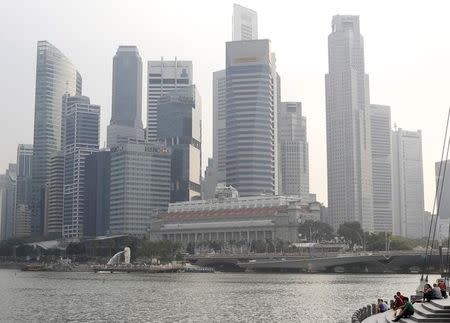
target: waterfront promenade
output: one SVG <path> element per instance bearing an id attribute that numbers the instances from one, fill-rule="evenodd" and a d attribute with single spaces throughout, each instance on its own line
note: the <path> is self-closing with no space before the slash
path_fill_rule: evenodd
<path id="1" fill-rule="evenodd" d="M 415 313 L 409 318 L 402 318 L 399 322 L 403 323 L 424 322 L 422 323 L 433 322 L 440 322 L 444 323 L 446 322 L 450 322 L 450 299 L 441 299 L 439 300 L 431 300 L 430 302 L 422 303 L 415 303 L 414 305 Z M 386 312 L 373 315 L 363 320 L 362 323 L 389 323 L 393 322 L 394 318 L 394 310 L 390 310 Z"/>

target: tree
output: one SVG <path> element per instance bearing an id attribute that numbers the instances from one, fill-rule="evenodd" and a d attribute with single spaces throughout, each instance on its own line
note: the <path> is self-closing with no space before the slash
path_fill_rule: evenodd
<path id="1" fill-rule="evenodd" d="M 167 240 L 157 241 L 153 241 L 143 240 L 138 250 L 138 254 L 145 257 L 150 258 L 157 258 L 163 261 L 171 261 L 175 259 L 177 254 L 182 250 L 180 243 Z"/>
<path id="2" fill-rule="evenodd" d="M 366 250 L 373 251 L 381 251 L 386 250 L 386 243 L 388 238 L 389 240 L 389 236 L 384 232 L 379 232 L 377 233 L 366 233 Z"/>
<path id="3" fill-rule="evenodd" d="M 311 242 L 315 241 L 319 242 L 321 241 L 330 240 L 334 238 L 334 234 L 333 229 L 329 224 L 318 221 L 307 220 L 300 225 L 298 230 L 302 237 L 304 237 Z"/>
<path id="4" fill-rule="evenodd" d="M 186 247 L 186 253 L 190 254 L 192 254 L 190 255 L 195 254 L 195 248 L 194 243 L 190 242 L 189 242 Z"/>
<path id="5" fill-rule="evenodd" d="M 345 241 L 349 244 L 350 249 L 353 249 L 354 246 L 359 244 L 362 245 L 364 244 L 364 233 L 359 222 L 355 221 L 353 222 L 346 222 L 340 225 L 338 230 L 337 232 L 339 236 L 343 237 Z"/>
<path id="6" fill-rule="evenodd" d="M 421 244 L 419 240 L 415 240 L 399 236 L 392 236 L 390 242 L 390 250 L 411 250 Z"/>
<path id="7" fill-rule="evenodd" d="M 69 243 L 66 249 L 66 254 L 69 255 L 81 255 L 85 253 L 85 248 L 84 244 L 80 243 L 70 242 L 72 243 Z"/>
<path id="8" fill-rule="evenodd" d="M 252 240 L 250 248 L 250 251 L 256 253 L 262 253 L 266 252 L 266 245 L 265 241 L 261 240 Z"/>

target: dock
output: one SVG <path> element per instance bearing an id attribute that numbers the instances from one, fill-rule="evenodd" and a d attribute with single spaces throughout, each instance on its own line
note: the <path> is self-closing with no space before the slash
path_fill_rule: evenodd
<path id="1" fill-rule="evenodd" d="M 185 267 L 181 264 L 168 264 L 164 265 L 101 265 L 93 266 L 92 269 L 95 273 L 102 272 L 107 272 L 112 273 L 116 272 L 131 273 L 166 273 L 181 272 Z"/>

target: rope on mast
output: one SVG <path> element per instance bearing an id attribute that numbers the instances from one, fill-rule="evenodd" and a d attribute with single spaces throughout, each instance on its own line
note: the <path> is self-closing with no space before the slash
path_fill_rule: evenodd
<path id="1" fill-rule="evenodd" d="M 423 281 L 424 275 L 427 269 L 428 257 L 428 249 L 431 246 L 430 255 L 432 251 L 432 245 L 430 246 L 431 232 L 436 230 L 437 218 L 436 214 L 436 221 L 433 231 L 433 221 L 435 217 L 435 213 L 436 205 L 438 194 L 438 190 L 441 180 L 441 175 L 442 167 L 441 167 L 444 155 L 448 134 L 448 130 L 450 115 L 450 107 L 447 115 L 446 127 L 445 129 L 444 140 L 441 153 L 441 163 L 439 167 L 438 181 L 437 182 L 434 201 L 433 206 L 429 231 L 427 239 L 427 243 L 426 247 L 424 260 L 422 268 L 421 281 Z M 428 281 L 428 274 L 427 279 Z"/>

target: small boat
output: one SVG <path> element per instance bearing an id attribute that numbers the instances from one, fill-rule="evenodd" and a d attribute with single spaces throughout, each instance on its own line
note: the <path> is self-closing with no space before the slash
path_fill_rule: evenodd
<path id="1" fill-rule="evenodd" d="M 41 272 L 44 271 L 48 271 L 48 268 L 44 265 L 28 265 L 21 268 L 21 271 L 37 271 Z"/>
<path id="2" fill-rule="evenodd" d="M 211 267 L 206 267 L 195 265 L 191 265 L 193 264 L 186 263 L 184 266 L 183 271 L 187 273 L 211 273 L 215 272 L 215 269 Z"/>

